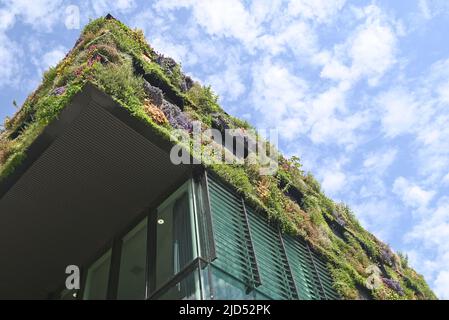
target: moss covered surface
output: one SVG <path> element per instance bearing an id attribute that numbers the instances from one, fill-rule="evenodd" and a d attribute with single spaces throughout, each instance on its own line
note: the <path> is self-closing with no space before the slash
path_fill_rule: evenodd
<path id="1" fill-rule="evenodd" d="M 217 97 L 210 88 L 202 86 L 183 74 L 180 65 L 172 60 L 157 53 L 147 44 L 141 31 L 131 29 L 115 19 L 100 18 L 88 24 L 74 47 L 59 64 L 45 73 L 41 85 L 27 98 L 22 107 L 11 119 L 6 119 L 0 138 L 0 180 L 9 175 L 26 156 L 26 150 L 48 123 L 57 117 L 62 108 L 66 106 L 74 95 L 89 81 L 109 94 L 133 115 L 156 129 L 164 137 L 168 140 L 175 127 L 183 129 L 188 137 L 191 132 L 191 121 L 200 120 L 204 128 L 225 126 L 231 128 L 252 129 L 248 124 L 225 113 L 217 102 Z M 310 173 L 303 172 L 298 158 L 287 159 L 278 154 L 279 166 L 276 176 L 260 176 L 258 166 L 247 161 L 241 164 L 208 164 L 208 167 L 235 187 L 257 209 L 279 223 L 284 231 L 304 238 L 325 258 L 335 282 L 334 286 L 344 299 L 356 299 L 368 296 L 377 299 L 432 299 L 436 298 L 422 277 L 407 265 L 406 257 L 393 253 L 388 246 L 363 229 L 349 208 L 343 204 L 337 204 L 322 192 L 319 184 Z M 380 281 L 376 289 L 368 289 L 366 283 L 372 271 L 372 265 L 378 266 Z"/>

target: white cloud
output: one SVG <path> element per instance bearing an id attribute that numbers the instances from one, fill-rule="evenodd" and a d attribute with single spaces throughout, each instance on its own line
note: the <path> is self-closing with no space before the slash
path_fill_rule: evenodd
<path id="1" fill-rule="evenodd" d="M 335 144 L 335 143 L 346 146 L 346 148 L 351 149 L 359 143 L 360 137 L 357 137 L 355 133 L 358 129 L 368 126 L 370 120 L 366 113 L 362 112 L 355 112 L 354 114 L 342 117 L 338 117 L 337 115 L 333 115 L 319 119 L 313 125 L 310 132 L 310 138 L 314 143 Z"/>
<path id="2" fill-rule="evenodd" d="M 344 186 L 346 182 L 346 176 L 343 172 L 339 171 L 329 171 L 324 174 L 324 177 L 322 181 L 322 186 L 326 193 L 332 194 L 336 194 L 339 193 Z"/>
<path id="3" fill-rule="evenodd" d="M 291 15 L 295 16 L 299 15 L 307 19 L 314 20 L 321 23 L 325 22 L 329 22 L 335 15 L 339 11 L 345 6 L 346 0 L 337 0 L 333 1 L 321 0 L 290 0 L 288 6 L 288 10 Z"/>
<path id="4" fill-rule="evenodd" d="M 449 299 L 449 270 L 445 270 L 438 273 L 438 275 L 435 281 L 435 291 L 439 297 L 446 299 Z"/>
<path id="5" fill-rule="evenodd" d="M 161 10 L 184 8 L 191 8 L 193 12 L 193 16 L 195 20 L 209 35 L 223 37 L 232 37 L 241 40 L 245 44 L 251 47 L 259 33 L 258 25 L 254 19 L 250 14 L 240 0 L 212 0 L 208 1 L 192 0 L 169 0 L 167 1 L 159 1 L 155 6 L 156 9 Z"/>
<path id="6" fill-rule="evenodd" d="M 356 76 L 367 76 L 373 85 L 395 62 L 395 53 L 396 39 L 395 35 L 390 27 L 382 24 L 379 20 L 368 23 L 357 33 L 351 44 L 350 52 L 350 56 L 352 60 L 352 73 Z"/>
<path id="7" fill-rule="evenodd" d="M 14 13 L 8 10 L 4 9 L 0 9 L 0 30 L 4 30 L 7 29 L 13 25 L 15 21 L 15 17 Z"/>
<path id="8" fill-rule="evenodd" d="M 432 16 L 432 14 L 428 4 L 427 0 L 419 0 L 418 5 L 420 10 L 422 14 L 426 19 L 430 19 Z"/>
<path id="9" fill-rule="evenodd" d="M 12 41 L 5 35 L 0 32 L 0 87 L 18 82 L 18 78 L 20 73 L 20 67 L 19 62 L 20 52 L 16 44 Z"/>
<path id="10" fill-rule="evenodd" d="M 25 23 L 30 25 L 34 28 L 43 28 L 48 31 L 56 22 L 60 20 L 63 15 L 61 14 L 61 10 L 66 8 L 62 4 L 62 0 L 35 0 L 31 1 L 23 0 L 4 0 L 4 11 L 7 15 L 8 19 L 12 19 L 12 16 L 16 16 L 22 18 Z"/>
<path id="11" fill-rule="evenodd" d="M 166 56 L 170 56 L 177 61 L 182 61 L 192 63 L 192 58 L 189 52 L 187 47 L 181 44 L 177 44 L 170 42 L 165 39 L 161 37 L 153 37 L 151 44 L 157 51 L 162 53 Z"/>
<path id="12" fill-rule="evenodd" d="M 394 137 L 403 134 L 413 132 L 419 120 L 418 106 L 412 94 L 404 89 L 400 88 L 396 88 L 392 90 L 382 94 L 378 99 L 376 104 L 382 112 L 382 118 L 381 118 L 383 130 L 387 137 Z"/>
<path id="13" fill-rule="evenodd" d="M 219 92 L 228 96 L 230 101 L 237 99 L 246 89 L 241 78 L 240 68 L 233 61 L 241 59 L 230 58 L 227 46 L 220 47 L 221 39 L 237 39 L 242 49 L 241 55 L 251 56 L 253 63 L 244 67 L 252 68 L 252 83 L 250 99 L 253 109 L 266 111 L 271 116 L 262 116 L 259 124 L 265 127 L 277 126 L 282 138 L 290 140 L 306 133 L 312 142 L 331 145 L 336 143 L 350 149 L 355 147 L 364 138 L 359 133 L 368 129 L 373 121 L 373 113 L 366 110 L 349 110 L 346 105 L 346 97 L 359 79 L 366 77 L 370 83 L 380 78 L 395 62 L 395 51 L 396 39 L 391 20 L 376 6 L 365 7 L 356 14 L 358 27 L 331 50 L 320 48 L 316 23 L 330 22 L 336 14 L 344 8 L 345 1 L 330 2 L 322 1 L 293 1 L 283 8 L 280 1 L 269 3 L 254 2 L 250 5 L 238 0 L 201 2 L 194 0 L 168 0 L 157 2 L 154 6 L 156 14 L 145 20 L 157 21 L 157 30 L 164 30 L 150 36 L 150 42 L 174 43 L 165 36 L 167 25 L 160 26 L 159 18 L 172 14 L 178 9 L 188 9 L 189 13 L 185 29 L 179 31 L 189 38 L 191 44 L 179 47 L 167 45 L 168 49 L 174 48 L 174 55 L 183 56 L 188 65 L 201 62 L 201 67 L 206 74 L 202 79 L 213 84 Z M 335 79 L 337 83 L 309 88 L 308 81 L 297 75 L 297 65 L 292 65 L 285 59 L 278 59 L 281 54 L 293 55 L 295 60 L 306 67 L 322 67 L 322 76 Z M 218 75 L 216 69 L 225 70 Z M 189 62 L 191 56 L 196 57 Z"/>
<path id="14" fill-rule="evenodd" d="M 386 197 L 382 194 L 380 197 L 372 196 L 365 201 L 358 201 L 351 206 L 362 224 L 363 225 L 379 237 L 384 241 L 388 241 L 391 237 L 393 232 L 396 228 L 400 218 L 403 214 L 394 202 Z"/>
<path id="15" fill-rule="evenodd" d="M 42 56 L 41 63 L 41 67 L 45 70 L 49 68 L 50 67 L 56 66 L 58 62 L 63 59 L 66 54 L 68 50 L 62 46 L 58 46 L 58 47 L 47 52 Z"/>
<path id="16" fill-rule="evenodd" d="M 428 191 L 423 189 L 417 185 L 412 183 L 403 177 L 399 177 L 394 181 L 393 188 L 393 192 L 399 196 L 402 200 L 406 206 L 418 208 L 422 208 L 426 207 L 435 195 L 435 191 Z"/>
<path id="17" fill-rule="evenodd" d="M 359 194 L 356 198 L 371 198 L 375 197 L 382 198 L 387 198 L 387 189 L 384 182 L 380 176 L 380 175 L 366 171 L 365 174 L 360 177 L 359 178 L 362 184 L 360 188 Z"/>
<path id="18" fill-rule="evenodd" d="M 368 169 L 376 171 L 380 175 L 382 174 L 389 168 L 396 158 L 397 150 L 393 148 L 389 148 L 391 149 L 381 151 L 376 153 L 371 153 L 366 156 L 363 163 L 363 166 Z"/>
<path id="19" fill-rule="evenodd" d="M 431 65 L 428 72 L 416 79 L 410 79 L 405 87 L 394 88 L 380 96 L 377 100 L 377 105 L 381 112 L 381 119 L 385 135 L 390 138 L 406 134 L 414 141 L 413 148 L 409 153 L 414 154 L 413 159 L 418 167 L 417 173 L 433 183 L 438 183 L 449 170 L 449 129 L 447 125 L 449 117 L 447 84 L 449 80 L 449 59 L 444 59 Z"/>
<path id="20" fill-rule="evenodd" d="M 449 171 L 443 178 L 442 180 L 443 184 L 448 185 L 449 185 Z"/>
<path id="21" fill-rule="evenodd" d="M 242 69 L 238 57 L 229 57 L 227 60 L 225 69 L 221 72 L 216 73 L 208 77 L 207 80 L 220 96 L 222 100 L 234 101 L 242 95 L 245 91 L 246 87 L 242 80 Z"/>
<path id="22" fill-rule="evenodd" d="M 437 205 L 433 208 L 415 224 L 413 228 L 405 237 L 405 241 L 415 245 L 414 256 L 414 262 L 424 273 L 426 277 L 432 281 L 435 292 L 440 298 L 449 299 L 448 283 L 449 267 L 449 234 L 449 198 L 443 197 L 437 201 Z"/>
<path id="23" fill-rule="evenodd" d="M 320 76 L 337 82 L 337 84 L 324 91 L 310 94 L 307 98 L 309 104 L 306 118 L 303 122 L 310 131 L 310 138 L 314 143 L 339 144 L 351 149 L 358 145 L 363 139 L 362 132 L 367 130 L 375 120 L 373 111 L 360 108 L 356 110 L 348 110 L 346 104 L 346 96 L 361 79 L 366 79 L 370 85 L 376 85 L 381 78 L 396 62 L 397 35 L 395 28 L 396 22 L 385 15 L 379 7 L 371 5 L 357 11 L 356 17 L 363 22 L 341 43 L 336 44 L 331 51 L 325 49 L 317 52 L 316 40 L 308 42 L 309 51 L 314 53 L 312 60 L 313 64 L 322 66 Z"/>
<path id="24" fill-rule="evenodd" d="M 308 85 L 306 81 L 294 75 L 285 67 L 279 64 L 273 63 L 270 59 L 266 59 L 263 63 L 254 65 L 252 77 L 253 81 L 252 94 L 252 100 L 255 108 L 265 117 L 261 127 L 269 127 L 276 126 L 280 131 L 281 136 L 286 139 L 291 139 L 304 129 L 301 122 L 302 116 L 304 112 L 304 99 L 307 93 Z M 288 121 L 293 118 L 297 120 L 293 123 Z"/>
<path id="25" fill-rule="evenodd" d="M 260 24 L 269 22 L 273 19 L 280 17 L 282 11 L 282 7 L 284 0 L 274 0 L 270 1 L 254 1 L 250 2 L 249 6 L 249 10 L 251 15 L 256 23 Z"/>
<path id="26" fill-rule="evenodd" d="M 449 10 L 449 3 L 445 0 L 419 0 L 418 3 L 418 7 L 420 15 L 426 20 L 434 19 L 435 18 L 441 15 L 443 15 L 448 14 Z"/>
<path id="27" fill-rule="evenodd" d="M 315 32 L 307 22 L 299 20 L 297 21 L 287 22 L 287 23 L 274 32 L 270 30 L 272 32 L 266 32 L 258 38 L 257 43 L 258 47 L 262 50 L 266 50 L 267 53 L 271 55 L 277 55 L 283 53 L 289 48 L 298 57 L 313 58 L 313 55 L 316 54 L 318 46 Z"/>
<path id="28" fill-rule="evenodd" d="M 114 10 L 125 12 L 129 11 L 135 7 L 135 1 L 133 0 L 117 0 L 113 1 L 101 0 L 92 0 L 90 2 L 96 16 L 100 16 L 106 14 L 104 13 L 109 13 Z"/>
<path id="29" fill-rule="evenodd" d="M 396 22 L 391 20 L 382 12 L 380 8 L 374 5 L 371 5 L 357 11 L 360 19 L 364 19 L 364 23 L 360 25 L 352 35 L 348 38 L 346 42 L 335 46 L 332 54 L 324 51 L 319 58 L 324 65 L 321 74 L 322 77 L 332 79 L 338 81 L 348 81 L 352 84 L 362 78 L 367 78 L 369 85 L 376 85 L 382 76 L 395 64 L 396 59 L 397 36 L 394 26 Z M 345 62 L 350 60 L 350 65 Z"/>

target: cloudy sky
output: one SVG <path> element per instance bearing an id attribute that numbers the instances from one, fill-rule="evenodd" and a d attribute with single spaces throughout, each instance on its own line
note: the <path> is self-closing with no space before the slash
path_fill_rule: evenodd
<path id="1" fill-rule="evenodd" d="M 445 0 L 359 1 L 334 0 L 250 1 L 229 0 L 91 1 L 37 0 L 0 0 L 0 119 L 15 113 L 14 100 L 20 105 L 28 94 L 39 84 L 43 71 L 60 60 L 75 42 L 83 25 L 91 19 L 110 13 L 130 26 L 143 29 L 148 40 L 155 49 L 178 60 L 188 74 L 206 84 L 211 84 L 221 97 L 221 104 L 228 112 L 246 119 L 258 128 L 277 128 L 279 132 L 279 146 L 286 155 L 299 155 L 306 170 L 312 171 L 331 198 L 350 204 L 363 225 L 397 250 L 408 253 L 412 266 L 422 273 L 440 298 L 449 298 L 449 47 L 447 37 L 449 26 L 449 2 Z"/>

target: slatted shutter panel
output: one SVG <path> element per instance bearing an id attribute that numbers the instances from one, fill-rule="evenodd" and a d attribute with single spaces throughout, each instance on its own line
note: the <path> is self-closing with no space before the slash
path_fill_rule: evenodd
<path id="1" fill-rule="evenodd" d="M 272 299 L 279 300 L 287 300 L 298 299 L 294 282 L 280 236 L 278 228 L 274 227 L 266 218 L 259 214 L 254 213 L 249 207 L 246 207 L 247 211 L 251 234 L 256 255 L 256 259 L 259 269 L 262 285 L 257 289 Z"/>
<path id="2" fill-rule="evenodd" d="M 312 258 L 314 263 L 314 266 L 316 271 L 318 286 L 321 298 L 321 299 L 332 300 L 337 300 L 340 298 L 338 294 L 334 288 L 332 284 L 333 282 L 327 267 L 325 263 L 319 255 L 311 251 Z"/>
<path id="3" fill-rule="evenodd" d="M 288 235 L 284 235 L 284 242 L 287 254 L 295 281 L 300 299 L 329 300 L 339 299 L 339 295 L 332 286 L 332 280 L 330 276 L 326 265 L 320 257 L 319 255 L 312 251 L 307 243 L 296 237 L 292 237 Z"/>
<path id="4" fill-rule="evenodd" d="M 245 283 L 249 290 L 253 288 L 260 283 L 259 275 L 252 245 L 251 237 L 246 217 L 242 200 L 236 193 L 231 190 L 212 175 L 208 175 L 208 182 L 213 231 L 217 258 L 214 262 L 214 265 L 224 271 Z"/>
<path id="5" fill-rule="evenodd" d="M 288 235 L 283 236 L 285 248 L 295 282 L 299 298 L 305 300 L 317 300 L 321 299 L 320 295 L 317 289 L 315 273 L 312 258 L 306 243 L 303 242 L 298 239 Z"/>
<path id="6" fill-rule="evenodd" d="M 273 299 L 303 299 L 307 300 L 334 299 L 339 299 L 339 295 L 332 286 L 332 280 L 327 269 L 326 265 L 319 255 L 312 251 L 307 243 L 299 238 L 280 234 L 277 228 L 272 225 L 264 216 L 255 213 L 252 209 L 245 205 L 241 197 L 218 178 L 211 174 L 207 174 L 207 179 L 213 234 L 215 245 L 216 260 L 213 261 L 214 266 L 245 283 L 249 291 L 255 288 L 264 295 Z"/>

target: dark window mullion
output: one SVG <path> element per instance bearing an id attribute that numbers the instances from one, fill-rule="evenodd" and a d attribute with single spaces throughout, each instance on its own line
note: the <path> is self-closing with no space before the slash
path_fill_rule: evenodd
<path id="1" fill-rule="evenodd" d="M 118 285 L 119 281 L 120 267 L 121 255 L 122 243 L 122 239 L 115 238 L 112 245 L 111 259 L 111 263 L 109 271 L 109 276 L 107 294 L 107 300 L 113 300 L 117 299 Z"/>
<path id="2" fill-rule="evenodd" d="M 207 234 L 208 244 L 209 248 L 208 249 L 208 262 L 215 260 L 217 256 L 216 253 L 216 247 L 214 235 L 213 224 L 212 210 L 211 203 L 211 197 L 210 193 L 209 180 L 207 170 L 204 170 L 204 174 L 201 180 L 202 194 L 204 197 L 204 207 L 206 212 L 204 214 L 204 222 L 205 230 L 204 230 Z"/>
<path id="3" fill-rule="evenodd" d="M 156 270 L 157 248 L 157 209 L 151 209 L 148 216 L 148 220 L 147 239 L 147 280 L 146 278 L 147 286 L 147 291 L 146 299 L 156 290 Z"/>
<path id="4" fill-rule="evenodd" d="M 151 246 L 151 237 L 150 232 L 152 232 L 150 224 L 152 222 L 150 218 L 151 213 L 151 209 L 147 209 L 147 213 L 146 216 L 147 220 L 146 231 L 146 252 L 145 279 L 145 299 L 148 299 L 150 292 L 150 265 L 151 261 L 150 260 L 150 252 L 153 248 Z"/>

